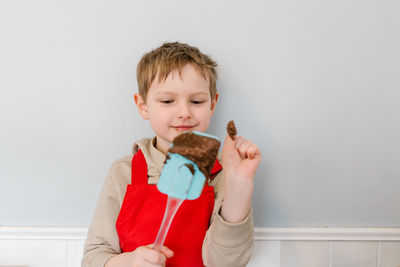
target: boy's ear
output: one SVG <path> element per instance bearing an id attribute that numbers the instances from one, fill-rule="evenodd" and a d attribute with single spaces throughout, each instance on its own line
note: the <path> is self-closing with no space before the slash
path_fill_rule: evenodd
<path id="1" fill-rule="evenodd" d="M 147 107 L 147 106 L 144 100 L 140 94 L 136 93 L 134 95 L 134 99 L 138 110 L 140 114 L 143 118 L 143 119 L 148 120 L 149 118 Z"/>
<path id="2" fill-rule="evenodd" d="M 211 115 L 213 115 L 215 111 L 217 102 L 218 101 L 218 97 L 219 97 L 218 93 L 216 93 L 215 97 L 211 102 Z"/>

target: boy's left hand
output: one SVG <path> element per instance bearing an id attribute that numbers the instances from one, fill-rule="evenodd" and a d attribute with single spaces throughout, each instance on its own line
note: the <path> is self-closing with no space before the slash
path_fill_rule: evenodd
<path id="1" fill-rule="evenodd" d="M 236 136 L 233 141 L 227 134 L 224 144 L 222 152 L 222 159 L 224 171 L 227 175 L 226 177 L 230 179 L 236 178 L 251 179 L 253 178 L 259 164 L 261 160 L 261 154 L 259 149 L 257 145 L 246 139 L 241 136 Z"/>
<path id="2" fill-rule="evenodd" d="M 251 206 L 251 199 L 253 191 L 253 179 L 256 171 L 261 160 L 261 153 L 257 145 L 246 139 L 240 136 L 236 136 L 233 141 L 228 134 L 225 139 L 224 146 L 222 150 L 222 162 L 225 180 L 224 191 L 224 200 L 221 212 L 222 217 L 227 221 L 233 223 L 241 222 L 249 213 Z"/>

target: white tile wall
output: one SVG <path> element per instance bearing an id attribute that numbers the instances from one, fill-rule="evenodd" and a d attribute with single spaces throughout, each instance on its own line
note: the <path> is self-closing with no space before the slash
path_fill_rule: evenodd
<path id="1" fill-rule="evenodd" d="M 0 266 L 13 266 L 46 267 L 52 267 L 57 266 L 61 267 L 65 266 L 66 256 L 66 241 L 60 240 L 0 240 Z"/>
<path id="2" fill-rule="evenodd" d="M 66 245 L 67 247 L 66 263 L 66 267 L 76 267 L 80 266 L 82 257 L 83 257 L 83 253 L 84 241 L 82 240 L 69 240 Z"/>
<path id="3" fill-rule="evenodd" d="M 366 229 L 325 229 L 313 228 L 303 229 L 298 228 L 262 229 L 255 230 L 255 243 L 252 257 L 247 267 L 357 267 L 400 267 L 400 229 Z M 79 267 L 83 252 L 84 241 L 86 234 L 84 229 L 64 228 L 60 229 L 54 228 L 31 228 L 19 230 L 18 228 L 6 229 L 0 226 L 0 267 Z M 350 241 L 352 240 L 365 240 L 363 241 Z"/>
<path id="4" fill-rule="evenodd" d="M 378 267 L 378 242 L 368 242 L 370 241 L 358 242 L 345 241 L 341 242 L 332 242 L 331 263 L 331 267 Z"/>
<path id="5" fill-rule="evenodd" d="M 280 250 L 281 242 L 279 241 L 256 241 L 254 244 L 253 255 L 249 262 L 247 266 L 250 267 L 279 267 L 280 265 Z"/>
<path id="6" fill-rule="evenodd" d="M 379 266 L 377 267 L 400 267 L 400 242 L 380 242 L 379 245 Z"/>
<path id="7" fill-rule="evenodd" d="M 330 245 L 328 241 L 281 241 L 280 261 L 281 263 L 280 267 L 329 267 Z"/>

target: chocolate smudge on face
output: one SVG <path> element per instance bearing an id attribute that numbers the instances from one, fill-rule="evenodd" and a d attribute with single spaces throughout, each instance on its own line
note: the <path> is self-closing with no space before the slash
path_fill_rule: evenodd
<path id="1" fill-rule="evenodd" d="M 233 120 L 232 120 L 228 122 L 227 126 L 227 130 L 228 134 L 232 140 L 234 140 L 236 135 L 237 135 L 237 130 L 236 128 Z"/>

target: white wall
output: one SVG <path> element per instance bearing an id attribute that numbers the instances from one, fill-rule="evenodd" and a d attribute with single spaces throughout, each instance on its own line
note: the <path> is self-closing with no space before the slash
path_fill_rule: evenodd
<path id="1" fill-rule="evenodd" d="M 299 1 L 177 1 L 105 1 L 1 0 L 0 7 L 0 225 L 55 226 L 87 226 L 93 213 L 97 197 L 109 167 L 116 158 L 129 154 L 132 143 L 138 138 L 151 135 L 151 129 L 137 114 L 131 97 L 136 90 L 135 67 L 142 54 L 166 41 L 183 41 L 199 47 L 219 62 L 220 103 L 209 132 L 223 137 L 225 122 L 235 118 L 240 133 L 260 145 L 264 158 L 257 175 L 254 202 L 256 226 L 353 226 L 400 227 L 400 176 L 399 158 L 400 144 L 400 34 L 400 1 L 379 0 Z"/>

